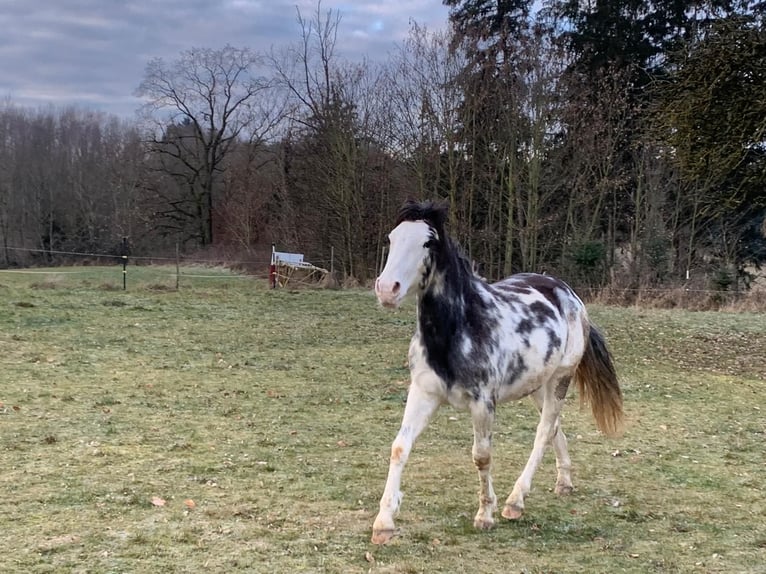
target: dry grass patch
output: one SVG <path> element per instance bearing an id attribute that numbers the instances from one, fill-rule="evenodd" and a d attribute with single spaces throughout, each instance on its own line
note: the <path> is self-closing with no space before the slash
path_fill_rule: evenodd
<path id="1" fill-rule="evenodd" d="M 263 283 L 200 279 L 175 293 L 134 287 L 123 293 L 71 284 L 52 290 L 33 289 L 15 276 L 7 280 L 0 314 L 3 384 L 0 394 L 0 447 L 4 468 L 0 476 L 0 540 L 4 572 L 558 572 L 762 572 L 766 557 L 762 476 L 764 470 L 763 359 L 766 325 L 762 315 L 591 307 L 591 315 L 608 335 L 623 382 L 629 426 L 623 439 L 605 440 L 573 396 L 564 413 L 574 466 L 575 493 L 566 499 L 554 496 L 554 457 L 548 456 L 537 474 L 523 519 L 483 533 L 472 528 L 478 482 L 470 457 L 471 432 L 469 415 L 446 408 L 439 412 L 415 448 L 403 480 L 405 498 L 398 523 L 402 534 L 388 547 L 370 545 L 370 528 L 386 476 L 388 449 L 400 422 L 407 377 L 405 354 L 415 318 L 412 304 L 393 314 L 377 308 L 371 293 L 363 291 L 268 291 Z M 498 409 L 494 476 L 499 497 L 508 494 L 530 451 L 537 418 L 532 405 L 522 401 Z M 157 281 L 147 269 L 144 286 Z"/>

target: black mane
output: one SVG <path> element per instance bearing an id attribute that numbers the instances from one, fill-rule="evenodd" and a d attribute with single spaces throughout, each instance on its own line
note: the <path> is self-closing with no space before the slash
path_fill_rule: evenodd
<path id="1" fill-rule="evenodd" d="M 430 200 L 419 202 L 412 200 L 408 200 L 401 207 L 398 214 L 395 225 L 396 226 L 405 221 L 424 221 L 437 231 L 439 238 L 445 237 L 444 228 L 448 213 L 448 207 L 446 203 L 442 202 L 435 202 Z"/>

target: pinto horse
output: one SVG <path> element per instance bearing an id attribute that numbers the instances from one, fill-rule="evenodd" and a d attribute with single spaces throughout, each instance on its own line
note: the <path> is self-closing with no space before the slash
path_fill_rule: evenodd
<path id="1" fill-rule="evenodd" d="M 552 443 L 556 459 L 557 476 L 555 492 L 561 495 L 572 493 L 571 465 L 566 438 L 561 429 L 560 414 L 569 385 L 574 379 L 583 402 L 590 402 L 597 427 L 607 435 L 617 435 L 623 423 L 622 397 L 612 360 L 602 335 L 589 320 L 583 303 L 567 284 L 551 276 L 530 273 L 516 274 L 492 285 L 473 273 L 471 264 L 445 231 L 446 206 L 429 202 L 411 202 L 404 203 L 390 237 L 390 249 L 385 267 L 374 286 L 377 297 L 382 306 L 396 308 L 411 290 L 417 294 L 417 327 L 409 347 L 410 384 L 401 427 L 391 447 L 389 471 L 378 514 L 373 525 L 372 543 L 387 543 L 396 533 L 393 517 L 399 509 L 401 475 L 413 445 L 437 409 L 445 403 L 471 412 L 474 435 L 472 457 L 480 478 L 479 508 L 473 523 L 478 530 L 492 528 L 497 502 L 491 475 L 491 450 L 492 428 L 497 404 L 530 396 L 540 413 L 532 452 L 502 511 L 503 518 L 520 519 L 533 476 L 548 444 Z"/>

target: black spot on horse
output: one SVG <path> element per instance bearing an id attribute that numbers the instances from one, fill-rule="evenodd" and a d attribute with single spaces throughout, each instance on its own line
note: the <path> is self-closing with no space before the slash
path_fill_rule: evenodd
<path id="1" fill-rule="evenodd" d="M 526 273 L 513 276 L 514 279 L 522 282 L 528 289 L 533 290 L 539 293 L 557 309 L 562 314 L 563 308 L 561 299 L 557 291 L 562 291 L 569 297 L 574 296 L 574 293 L 568 285 L 562 281 L 552 276 Z"/>
<path id="2" fill-rule="evenodd" d="M 524 285 L 514 282 L 502 281 L 491 286 L 498 290 L 505 292 L 507 298 L 510 295 L 515 295 L 515 299 L 519 299 L 518 295 L 528 295 L 532 293 L 532 289 Z"/>
<path id="3" fill-rule="evenodd" d="M 529 309 L 536 319 L 539 325 L 544 324 L 547 320 L 552 320 L 556 318 L 556 314 L 552 307 L 540 301 L 535 301 L 529 305 Z"/>
<path id="4" fill-rule="evenodd" d="M 563 400 L 566 396 L 571 380 L 571 377 L 562 377 L 558 382 L 554 392 L 555 397 L 559 400 Z"/>
<path id="5" fill-rule="evenodd" d="M 419 315 L 419 326 L 426 353 L 426 359 L 430 367 L 443 379 L 449 384 L 455 379 L 455 366 L 452 361 L 451 352 L 456 342 L 455 338 L 458 328 L 457 319 L 451 309 L 450 303 L 444 297 L 436 296 L 428 290 L 423 296 L 420 303 L 422 311 Z"/>
<path id="6" fill-rule="evenodd" d="M 548 347 L 545 358 L 545 364 L 549 361 L 551 357 L 556 350 L 561 348 L 562 342 L 560 338 L 553 329 L 547 329 L 548 339 Z"/>
<path id="7" fill-rule="evenodd" d="M 516 332 L 521 335 L 527 335 L 532 332 L 535 327 L 534 322 L 529 318 L 524 318 L 519 321 L 516 330 Z"/>
<path id="8" fill-rule="evenodd" d="M 503 381 L 503 385 L 511 385 L 515 382 L 526 372 L 527 368 L 526 364 L 520 352 L 514 352 L 509 359 L 505 378 Z"/>

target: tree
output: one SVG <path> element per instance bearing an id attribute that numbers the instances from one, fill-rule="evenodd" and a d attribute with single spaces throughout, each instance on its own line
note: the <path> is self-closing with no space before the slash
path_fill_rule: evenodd
<path id="1" fill-rule="evenodd" d="M 627 191 L 631 174 L 630 162 L 625 158 L 627 145 L 625 140 L 634 116 L 626 82 L 628 72 L 616 70 L 592 84 L 593 80 L 574 72 L 567 74 L 565 82 L 567 97 L 561 108 L 560 121 L 561 137 L 555 152 L 554 168 L 552 174 L 564 207 L 560 221 L 563 243 L 560 253 L 561 270 L 573 276 L 584 270 L 589 283 L 601 283 L 607 260 L 588 263 L 585 270 L 578 269 L 577 262 L 591 261 L 593 255 L 600 253 L 605 256 L 614 250 L 616 241 L 612 232 L 612 241 L 606 241 L 617 217 L 613 210 L 629 202 Z"/>
<path id="2" fill-rule="evenodd" d="M 167 227 L 188 233 L 184 239 L 193 239 L 203 246 L 211 245 L 214 240 L 215 195 L 226 167 L 226 158 L 236 143 L 243 140 L 252 142 L 265 140 L 281 119 L 279 107 L 262 106 L 271 83 L 257 73 L 263 57 L 246 48 L 236 48 L 228 45 L 222 49 L 195 48 L 182 52 L 178 60 L 167 64 L 161 57 L 151 60 L 146 68 L 144 78 L 136 93 L 147 100 L 141 111 L 148 127 L 147 140 L 149 152 L 157 158 L 155 166 L 164 177 L 153 185 L 155 191 L 172 179 L 183 202 L 166 202 L 163 214 Z M 190 232 L 187 225 L 191 220 L 196 229 Z"/>
<path id="3" fill-rule="evenodd" d="M 664 145 L 667 161 L 673 164 L 680 174 L 680 197 L 681 222 L 687 236 L 686 269 L 691 267 L 698 247 L 705 246 L 710 254 L 716 254 L 725 266 L 740 266 L 743 262 L 746 246 L 740 239 L 746 224 L 766 207 L 766 101 L 766 31 L 749 16 L 723 18 L 685 45 L 674 61 L 676 68 L 656 89 L 657 103 L 654 109 L 655 135 Z"/>
<path id="4" fill-rule="evenodd" d="M 374 274 L 382 218 L 378 199 L 383 190 L 372 184 L 384 161 L 376 136 L 381 129 L 376 111 L 378 87 L 375 67 L 342 62 L 335 51 L 340 15 L 330 10 L 323 12 L 319 3 L 311 18 L 305 18 L 298 9 L 297 17 L 301 32 L 301 39 L 288 49 L 272 55 L 272 62 L 280 85 L 292 98 L 290 142 L 284 149 L 291 154 L 285 160 L 291 172 L 286 180 L 290 205 L 288 209 L 301 219 L 301 249 L 311 248 L 328 255 L 333 248 L 338 267 L 344 275 L 364 281 Z"/>
<path id="5" fill-rule="evenodd" d="M 469 227 L 467 235 L 470 252 L 485 263 L 484 273 L 492 278 L 520 270 L 532 271 L 544 268 L 543 254 L 555 251 L 553 244 L 557 239 L 550 229 L 553 187 L 549 176 L 550 155 L 560 118 L 562 101 L 561 74 L 566 61 L 564 52 L 554 43 L 548 26 L 532 13 L 532 2 L 521 0 L 498 2 L 486 0 L 444 0 L 451 7 L 450 18 L 455 36 L 452 42 L 453 50 L 461 50 L 465 55 L 465 65 L 456 82 L 462 89 L 462 99 L 458 107 L 460 148 L 465 158 L 465 178 L 461 186 L 463 198 L 455 208 Z"/>
<path id="6" fill-rule="evenodd" d="M 637 91 L 644 87 L 655 77 L 664 73 L 668 66 L 668 56 L 676 50 L 680 43 L 687 41 L 700 29 L 706 27 L 717 18 L 732 11 L 735 0 L 694 0 L 682 2 L 671 0 L 553 0 L 546 3 L 544 11 L 547 17 L 556 22 L 560 39 L 566 43 L 574 56 L 573 68 L 582 73 L 600 75 L 607 70 L 630 70 L 629 84 Z"/>
<path id="7" fill-rule="evenodd" d="M 59 110 L 31 111 L 9 105 L 0 109 L 0 240 L 3 263 L 7 265 L 25 264 L 43 257 L 50 263 L 61 259 L 59 251 L 106 253 L 124 235 L 129 235 L 138 218 L 135 204 L 137 183 L 143 154 L 135 130 L 127 122 L 95 112 L 70 107 Z"/>
<path id="8" fill-rule="evenodd" d="M 409 197 L 427 198 L 447 196 L 452 206 L 450 225 L 458 238 L 468 237 L 467 229 L 456 216 L 459 212 L 460 188 L 463 161 L 461 152 L 459 110 L 463 97 L 463 88 L 460 84 L 460 76 L 467 64 L 463 50 L 450 48 L 451 35 L 443 31 L 432 32 L 414 22 L 408 36 L 400 45 L 389 62 L 385 73 L 383 106 L 386 120 L 383 124 L 383 141 L 391 156 L 406 166 L 408 175 L 416 181 L 416 189 L 408 193 Z"/>

